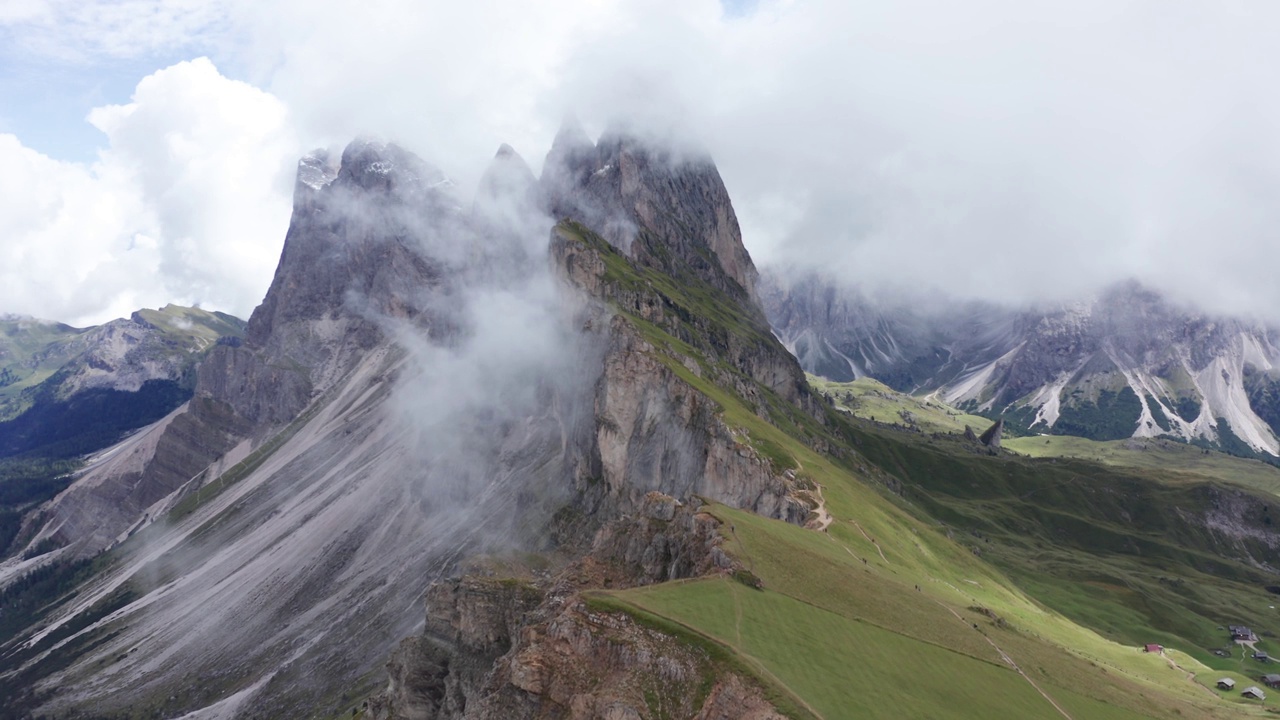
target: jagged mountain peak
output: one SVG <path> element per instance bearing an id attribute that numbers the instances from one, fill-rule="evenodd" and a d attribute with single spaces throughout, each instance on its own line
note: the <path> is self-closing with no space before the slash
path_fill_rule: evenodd
<path id="1" fill-rule="evenodd" d="M 531 235 L 545 238 L 545 226 L 550 225 L 546 213 L 546 197 L 538 180 L 524 159 L 509 145 L 503 144 L 490 162 L 478 185 L 471 212 L 473 223 L 493 240 L 487 247 L 477 247 L 477 259 L 486 255 L 520 252 L 522 245 L 521 238 Z"/>
<path id="2" fill-rule="evenodd" d="M 504 143 L 500 146 L 481 179 L 477 193 L 477 203 L 481 198 L 494 199 L 508 192 L 527 193 L 537 188 L 538 180 L 523 157 L 510 146 Z"/>
<path id="3" fill-rule="evenodd" d="M 326 149 L 321 148 L 312 151 L 304 156 L 299 160 L 295 187 L 295 203 L 297 203 L 301 194 L 308 192 L 316 192 L 330 184 L 337 176 L 339 167 L 333 161 L 331 153 Z"/>
<path id="4" fill-rule="evenodd" d="M 625 125 L 614 125 L 592 146 L 574 129 L 563 129 L 548 156 L 541 181 L 553 217 L 580 221 L 637 261 L 674 276 L 686 272 L 740 299 L 755 312 L 761 312 L 755 288 L 758 273 L 742 242 L 741 231 L 727 191 L 713 161 L 707 154 L 686 152 L 668 140 L 640 133 Z"/>
<path id="5" fill-rule="evenodd" d="M 451 184 L 442 171 L 396 144 L 362 139 L 357 139 L 348 144 L 342 154 L 341 165 L 335 182 L 368 190 L 387 190 L 409 195 L 447 188 Z"/>
<path id="6" fill-rule="evenodd" d="M 595 145 L 577 117 L 572 114 L 568 114 L 563 119 L 552 144 L 550 154 L 554 155 L 586 149 L 594 148 Z"/>
<path id="7" fill-rule="evenodd" d="M 367 312 L 402 314 L 405 309 L 400 292 L 412 297 L 411 286 L 423 278 L 423 259 L 417 249 L 404 247 L 439 227 L 454 222 L 459 211 L 449 192 L 452 186 L 441 171 L 398 145 L 359 139 L 347 144 L 337 168 L 332 167 L 329 154 L 318 150 L 299 162 L 298 185 L 312 191 L 298 196 L 274 280 L 263 302 L 250 317 L 246 338 L 250 346 L 266 346 L 276 327 L 295 321 L 309 322 L 336 315 L 351 315 L 358 304 Z M 389 265 L 385 262 L 390 256 L 399 256 L 405 262 Z"/>

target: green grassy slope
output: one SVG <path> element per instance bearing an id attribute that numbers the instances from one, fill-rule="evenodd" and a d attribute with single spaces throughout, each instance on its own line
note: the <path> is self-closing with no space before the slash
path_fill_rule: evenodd
<path id="1" fill-rule="evenodd" d="M 1237 484 L 1267 493 L 1280 493 L 1280 468 L 1260 461 L 1227 454 L 1168 439 L 1097 441 L 1071 436 L 1035 436 L 1012 439 L 1004 443 L 1005 447 L 1018 453 L 1037 458 L 1072 458 L 1088 460 L 1111 466 L 1150 471 L 1166 482 L 1193 482 L 1208 479 Z"/>
<path id="2" fill-rule="evenodd" d="M 0 419 L 12 416 L 22 409 L 16 401 L 24 390 L 34 387 L 49 378 L 67 361 L 66 348 L 73 341 L 91 330 L 74 328 L 68 325 L 22 318 L 0 319 Z"/>
<path id="3" fill-rule="evenodd" d="M 1158 476 L 1084 461 L 982 456 L 957 452 L 946 443 L 873 434 L 863 447 L 870 459 L 903 480 L 904 498 L 947 526 L 958 540 L 1002 568 L 1039 600 L 1119 641 L 1130 643 L 1159 642 L 1186 650 L 1206 662 L 1218 662 L 1210 650 L 1226 646 L 1225 624 L 1244 623 L 1266 630 L 1276 626 L 1275 596 L 1266 590 L 1277 578 L 1256 564 L 1272 556 L 1272 550 L 1259 534 L 1264 529 L 1269 498 L 1219 484 L 1200 482 L 1161 482 Z M 1205 521 L 1207 514 L 1232 501 L 1247 507 L 1243 513 L 1214 521 L 1242 523 L 1245 533 L 1236 537 Z"/>
<path id="4" fill-rule="evenodd" d="M 1264 592 L 1252 582 L 1263 577 L 1242 562 L 1219 557 L 1214 542 L 1175 522 L 1164 528 L 1154 519 L 1178 503 L 1203 505 L 1200 486 L 1167 488 L 1142 477 L 1122 477 L 1100 465 L 1068 469 L 1024 458 L 978 455 L 958 440 L 863 423 L 832 410 L 823 418 L 808 417 L 757 384 L 753 402 L 744 401 L 710 370 L 733 373 L 666 329 L 623 312 L 664 356 L 667 367 L 719 404 L 721 416 L 775 465 L 817 485 L 834 522 L 822 533 L 718 506 L 706 508 L 724 522 L 726 549 L 764 583 L 761 591 L 727 578 L 700 579 L 605 594 L 611 605 L 671 623 L 730 653 L 774 694 L 793 717 L 843 718 L 1042 717 L 1046 718 L 1233 717 L 1257 715 L 1262 710 L 1216 694 L 1197 681 L 1223 671 L 1203 664 L 1207 651 L 1170 655 L 1183 669 L 1139 650 L 1140 641 L 1192 645 L 1214 635 L 1209 623 L 1247 621 L 1266 628 L 1264 617 L 1243 612 Z M 1063 586 L 1078 586 L 1079 572 L 1132 572 L 1157 586 L 1147 555 L 1171 569 L 1200 572 L 1192 581 L 1208 587 L 1225 575 L 1230 591 L 1212 602 L 1196 595 L 1173 605 L 1169 616 L 1136 610 L 1110 596 L 1076 609 L 1064 600 Z M 923 403 L 916 406 L 918 430 L 961 432 L 964 417 Z M 1123 628 L 1106 636 L 1084 625 L 1126 613 Z M 1119 518 L 1135 498 L 1156 507 L 1125 526 Z M 606 258 L 611 275 L 627 277 L 626 259 L 615 254 Z M 865 398 L 885 392 L 866 381 L 856 386 Z M 1097 499 L 1104 487 L 1120 482 L 1116 497 Z M 1059 564 L 1036 565 L 1057 551 Z M 677 306 L 689 300 L 687 295 L 664 300 Z M 1150 597 L 1145 584 L 1134 593 Z"/>
<path id="5" fill-rule="evenodd" d="M 896 391 L 875 379 L 866 377 L 850 382 L 837 382 L 809 374 L 807 378 L 813 388 L 831 399 L 835 406 L 846 410 L 857 417 L 887 424 L 898 424 L 918 428 L 925 433 L 963 433 L 966 424 L 980 435 L 993 422 L 988 418 L 963 412 L 932 398 L 920 398 Z"/>

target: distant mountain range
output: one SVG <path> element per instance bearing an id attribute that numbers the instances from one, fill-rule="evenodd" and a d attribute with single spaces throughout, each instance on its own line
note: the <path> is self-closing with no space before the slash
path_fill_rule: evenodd
<path id="1" fill-rule="evenodd" d="M 236 339 L 243 337 L 244 321 L 222 313 L 170 305 L 157 310 L 145 309 L 99 326 L 76 328 L 60 323 L 15 316 L 0 317 L 0 457 L 30 452 L 52 439 L 50 426 L 34 431 L 35 425 L 61 425 L 57 432 L 63 441 L 74 435 L 81 424 L 108 421 L 91 397 L 113 394 L 155 398 L 133 401 L 150 406 L 137 420 L 122 419 L 111 424 L 115 430 L 128 430 L 156 420 L 190 397 L 195 363 L 221 338 Z M 77 451 L 92 450 L 93 440 L 78 445 Z"/>
<path id="2" fill-rule="evenodd" d="M 976 302 L 929 304 L 877 299 L 812 273 L 793 276 L 766 273 L 761 295 L 776 332 L 807 371 L 838 381 L 870 376 L 900 391 L 935 396 L 956 407 L 994 417 L 1001 416 L 1023 431 L 1077 435 L 1098 440 L 1165 436 L 1263 458 L 1280 458 L 1280 329 L 1257 322 L 1210 315 L 1181 307 L 1135 282 L 1117 285 L 1089 299 L 1064 305 L 1017 310 Z"/>

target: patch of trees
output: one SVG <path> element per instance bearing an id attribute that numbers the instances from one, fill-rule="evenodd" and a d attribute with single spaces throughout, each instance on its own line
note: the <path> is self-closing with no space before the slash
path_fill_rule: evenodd
<path id="1" fill-rule="evenodd" d="M 1141 413 L 1141 402 L 1132 389 L 1126 386 L 1117 393 L 1106 390 L 1100 391 L 1096 402 L 1065 402 L 1053 429 L 1054 433 L 1073 435 L 1095 440 L 1114 440 L 1128 438 L 1133 434 Z"/>
<path id="2" fill-rule="evenodd" d="M 1258 416 L 1270 425 L 1280 435 L 1280 381 L 1251 367 L 1246 365 L 1244 375 L 1244 384 L 1250 406 Z"/>
<path id="3" fill-rule="evenodd" d="M 147 381 L 136 393 L 109 389 L 95 389 L 81 392 L 66 400 L 55 400 L 49 397 L 38 397 L 34 405 L 18 417 L 0 424 L 0 459 L 25 454 L 48 458 L 70 458 L 100 449 L 113 443 L 128 432 L 158 420 L 189 399 L 192 393 L 176 382 L 167 380 Z"/>

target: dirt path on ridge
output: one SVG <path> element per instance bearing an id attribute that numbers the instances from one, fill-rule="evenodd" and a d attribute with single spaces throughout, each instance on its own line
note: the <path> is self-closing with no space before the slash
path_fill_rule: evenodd
<path id="1" fill-rule="evenodd" d="M 864 537 L 875 547 L 881 558 L 886 564 L 890 564 L 888 560 L 879 544 L 874 539 L 869 536 L 856 519 L 850 520 L 857 528 Z"/>
<path id="2" fill-rule="evenodd" d="M 1067 720 L 1075 719 L 1049 695 L 1032 679 L 1020 667 L 1002 648 L 984 632 L 979 631 L 983 638 L 999 655 L 1010 667 L 1020 675 L 1048 702 Z M 932 600 L 953 615 L 960 622 L 967 626 L 971 624 L 949 606 L 938 600 Z"/>
<path id="3" fill-rule="evenodd" d="M 818 505 L 813 511 L 818 516 L 812 523 L 806 524 L 806 527 L 822 532 L 826 532 L 830 525 L 834 522 L 834 518 L 829 512 L 826 507 L 826 502 L 823 492 L 823 486 L 815 482 L 816 490 L 814 494 L 817 497 Z"/>
<path id="4" fill-rule="evenodd" d="M 1209 688 L 1199 683 L 1195 682 L 1196 673 L 1187 670 L 1179 665 L 1170 657 L 1162 654 L 1162 656 L 1172 668 L 1185 674 L 1186 680 L 1190 682 L 1198 688 L 1200 688 L 1213 697 L 1218 698 L 1218 694 Z"/>
<path id="5" fill-rule="evenodd" d="M 1046 692 L 992 639 L 985 632 L 979 631 L 984 640 L 995 650 L 1002 660 L 1006 663 L 1026 681 L 1067 720 L 1075 719 Z M 890 564 L 879 545 L 870 537 L 856 520 L 851 520 L 867 540 L 875 546 L 885 564 Z M 969 626 L 969 622 L 952 608 L 938 599 L 929 598 L 934 602 L 947 611 L 963 624 Z M 961 591 L 952 584 L 929 576 L 930 580 L 944 584 L 963 595 Z M 851 556 L 858 557 L 848 547 L 840 544 Z M 830 538 L 835 541 L 834 537 Z"/>

